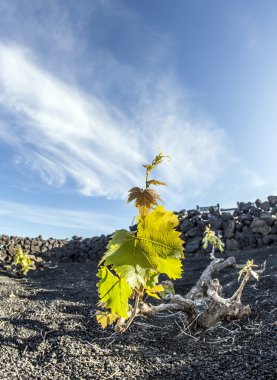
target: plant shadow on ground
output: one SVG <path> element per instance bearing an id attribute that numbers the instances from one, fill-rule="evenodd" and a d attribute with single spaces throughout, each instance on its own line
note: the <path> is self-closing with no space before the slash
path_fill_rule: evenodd
<path id="1" fill-rule="evenodd" d="M 65 335 L 68 335 L 75 339 L 84 339 L 83 335 L 85 327 L 93 322 L 96 303 L 95 274 L 95 264 L 84 264 L 64 263 L 56 267 L 40 271 L 30 272 L 28 278 L 18 279 L 5 279 L 2 283 L 6 284 L 6 289 L 2 291 L 2 313 L 1 323 L 4 327 L 0 333 L 0 338 L 1 344 L 8 345 L 16 345 L 20 352 L 27 349 L 34 352 L 45 338 L 49 340 L 56 340 Z M 10 329 L 10 334 L 6 334 L 8 329 Z M 2 273 L 2 280 L 6 275 Z M 99 326 L 95 322 L 95 327 Z M 91 338 L 90 334 L 87 338 Z"/>

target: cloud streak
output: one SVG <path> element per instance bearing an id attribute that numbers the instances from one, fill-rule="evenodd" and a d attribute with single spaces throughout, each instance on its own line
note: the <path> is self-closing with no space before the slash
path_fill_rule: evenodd
<path id="1" fill-rule="evenodd" d="M 67 230 L 71 229 L 77 232 L 82 230 L 87 232 L 96 231 L 100 234 L 105 233 L 103 234 L 113 233 L 119 224 L 123 225 L 127 222 L 123 218 L 103 213 L 99 213 L 86 211 L 80 211 L 58 208 L 53 208 L 20 203 L 18 202 L 9 202 L 0 200 L 0 219 L 7 220 L 7 217 L 25 222 L 43 226 L 58 227 L 63 228 Z M 3 229 L 12 230 L 9 227 Z M 53 232 L 56 229 L 52 228 Z"/>
<path id="2" fill-rule="evenodd" d="M 12 114 L 16 121 L 12 120 L 10 125 L 0 124 L 0 138 L 12 147 L 16 141 L 17 155 L 21 155 L 21 162 L 38 174 L 47 185 L 59 187 L 67 186 L 68 180 L 73 180 L 77 191 L 84 195 L 101 196 L 117 199 L 123 197 L 131 186 L 143 180 L 140 164 L 149 159 L 156 153 L 159 147 L 172 157 L 170 167 L 166 165 L 160 171 L 162 178 L 170 184 L 172 193 L 181 195 L 183 189 L 189 185 L 194 185 L 194 193 L 198 193 L 212 184 L 220 172 L 223 160 L 228 154 L 224 148 L 224 133 L 205 117 L 195 120 L 191 117 L 189 107 L 184 103 L 185 97 L 172 76 L 158 78 L 147 78 L 136 97 L 135 107 L 131 107 L 128 114 L 105 99 L 68 84 L 46 71 L 36 60 L 28 49 L 8 44 L 0 44 L 0 103 L 5 112 Z M 142 78 L 136 78 L 137 82 Z"/>

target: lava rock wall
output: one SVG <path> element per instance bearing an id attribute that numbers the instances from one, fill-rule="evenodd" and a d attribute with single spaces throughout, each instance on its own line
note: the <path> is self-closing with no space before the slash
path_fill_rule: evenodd
<path id="1" fill-rule="evenodd" d="M 181 233 L 181 236 L 185 243 L 185 251 L 188 253 L 193 253 L 201 250 L 201 243 L 206 226 L 210 225 L 212 229 L 221 235 L 227 250 L 238 250 L 259 248 L 277 243 L 277 196 L 268 196 L 268 200 L 264 202 L 258 199 L 254 203 L 248 202 L 246 203 L 242 202 L 238 203 L 238 207 L 232 213 L 228 212 L 220 212 L 211 208 L 206 212 L 201 213 L 197 210 L 182 211 L 177 213 L 179 220 L 179 225 L 178 229 Z"/>
<path id="2" fill-rule="evenodd" d="M 248 203 L 240 202 L 237 207 L 232 213 L 228 212 L 220 212 L 212 208 L 207 212 L 200 213 L 198 210 L 183 210 L 177 213 L 179 224 L 177 228 L 181 233 L 181 237 L 184 241 L 185 253 L 195 253 L 202 250 L 202 241 L 206 226 L 210 225 L 217 233 L 221 235 L 227 250 L 232 251 L 258 248 L 277 244 L 277 196 L 268 196 L 267 201 L 263 202 L 257 199 L 255 203 L 247 202 Z M 111 235 L 103 235 L 90 238 L 84 238 L 75 236 L 70 239 L 56 239 L 52 238 L 45 240 L 40 236 L 33 238 L 2 235 L 0 238 L 0 262 L 11 263 L 16 247 L 20 245 L 27 254 L 37 255 L 41 257 L 46 261 L 80 261 L 84 262 L 94 260 L 99 261 L 105 251 Z M 129 229 L 134 230 L 134 225 Z"/>
<path id="3" fill-rule="evenodd" d="M 51 261 L 55 262 L 60 261 L 78 261 L 84 262 L 94 260 L 99 260 L 102 256 L 106 249 L 107 244 L 111 237 L 111 235 L 103 235 L 90 238 L 85 238 L 74 236 L 71 240 L 67 239 L 56 239 L 52 238 L 45 240 L 40 236 L 35 238 L 21 237 L 2 235 L 0 238 L 0 263 L 11 264 L 15 252 L 15 248 L 20 245 L 26 253 L 39 256 L 46 261 Z"/>

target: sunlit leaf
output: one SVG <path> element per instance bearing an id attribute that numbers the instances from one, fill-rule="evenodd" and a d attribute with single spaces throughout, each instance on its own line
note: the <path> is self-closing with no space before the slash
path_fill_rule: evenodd
<path id="1" fill-rule="evenodd" d="M 178 224 L 178 217 L 171 212 L 165 210 L 163 206 L 159 206 L 143 219 L 139 216 L 138 225 L 138 229 L 136 235 L 126 230 L 122 230 L 116 231 L 108 245 L 107 252 L 101 262 L 112 267 L 120 278 L 125 278 L 132 288 L 138 288 L 142 285 L 146 285 L 146 282 L 149 277 L 162 273 L 167 274 L 169 278 L 175 279 L 182 277 L 182 263 L 180 259 L 184 257 L 183 248 L 183 242 L 180 237 L 180 233 L 174 229 Z"/>
<path id="2" fill-rule="evenodd" d="M 225 247 L 224 243 L 221 241 L 220 237 L 216 236 L 216 235 L 215 231 L 212 230 L 210 226 L 206 226 L 206 228 L 204 232 L 204 237 L 202 240 L 204 250 L 205 249 L 207 249 L 208 245 L 209 244 L 218 249 L 222 252 L 224 251 L 224 247 Z"/>
<path id="3" fill-rule="evenodd" d="M 132 293 L 132 290 L 129 285 L 125 278 L 121 279 L 111 273 L 111 271 L 107 267 L 103 266 L 99 268 L 97 275 L 100 279 L 97 285 L 100 299 L 100 302 L 105 305 L 106 308 L 110 309 L 112 314 L 115 314 L 124 318 L 127 318 L 128 304 L 128 300 Z"/>
<path id="4" fill-rule="evenodd" d="M 135 201 L 135 205 L 138 209 L 140 213 L 143 217 L 147 215 L 154 206 L 158 204 L 158 200 L 162 201 L 162 200 L 159 196 L 156 190 L 150 189 L 149 188 L 143 189 L 137 187 L 133 187 L 129 192 L 128 202 Z"/>
<path id="5" fill-rule="evenodd" d="M 240 281 L 241 276 L 249 271 L 250 271 L 251 275 L 257 280 L 259 279 L 259 274 L 252 270 L 254 269 L 251 269 L 258 266 L 254 264 L 254 260 L 252 259 L 253 260 L 248 260 L 245 266 L 240 270 L 238 278 L 238 281 Z"/>
<path id="6" fill-rule="evenodd" d="M 164 291 L 164 289 L 163 285 L 159 284 L 160 285 L 157 285 L 151 288 L 146 288 L 145 291 L 147 294 L 148 295 L 154 298 L 159 299 L 161 298 L 156 294 Z"/>
<path id="7" fill-rule="evenodd" d="M 96 316 L 97 321 L 101 326 L 104 329 L 109 325 L 113 324 L 119 317 L 118 315 L 107 312 L 97 311 Z"/>

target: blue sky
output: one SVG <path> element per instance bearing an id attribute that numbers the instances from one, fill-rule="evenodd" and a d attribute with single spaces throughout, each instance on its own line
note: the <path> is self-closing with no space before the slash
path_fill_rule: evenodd
<path id="1" fill-rule="evenodd" d="M 167 0 L 0 0 L 0 231 L 10 235 L 54 237 L 91 236 L 110 233 L 119 228 L 127 228 L 136 214 L 135 208 L 126 204 L 127 190 L 134 186 L 143 186 L 144 174 L 141 164 L 149 162 L 160 149 L 173 158 L 158 169 L 155 176 L 169 184 L 160 191 L 166 208 L 176 210 L 193 208 L 197 205 L 211 205 L 219 202 L 222 206 L 231 207 L 238 201 L 247 201 L 277 193 L 276 173 L 277 107 L 277 46 L 277 1 Z"/>

